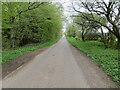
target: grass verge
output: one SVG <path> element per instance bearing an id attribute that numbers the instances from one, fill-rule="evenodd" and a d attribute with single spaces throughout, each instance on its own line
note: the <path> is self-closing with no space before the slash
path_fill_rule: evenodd
<path id="1" fill-rule="evenodd" d="M 119 70 L 118 67 L 119 67 L 118 62 L 118 50 L 109 48 L 107 49 L 105 49 L 103 43 L 96 41 L 89 41 L 83 42 L 79 40 L 74 39 L 76 38 L 67 37 L 67 39 L 69 42 L 70 43 L 81 51 L 87 54 L 87 56 L 90 56 L 94 62 L 96 62 L 99 66 L 103 68 L 103 69 L 115 82 L 119 83 L 120 86 Z"/>
<path id="2" fill-rule="evenodd" d="M 25 45 L 25 46 L 14 49 L 2 51 L 2 62 L 1 60 L 0 64 L 3 64 L 18 57 L 22 55 L 31 51 L 39 49 L 45 47 L 50 46 L 58 41 L 59 40 L 52 40 L 54 41 L 50 41 L 45 43 L 40 43 L 34 44 L 36 43 Z"/>

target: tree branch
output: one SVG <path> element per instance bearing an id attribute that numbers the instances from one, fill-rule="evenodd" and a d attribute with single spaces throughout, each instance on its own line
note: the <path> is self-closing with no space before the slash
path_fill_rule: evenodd
<path id="1" fill-rule="evenodd" d="M 40 3 L 41 4 L 35 5 L 36 4 L 36 2 L 32 3 L 26 10 L 20 11 L 17 16 L 18 16 L 23 13 L 33 9 L 32 10 L 37 8 L 39 8 L 40 5 L 44 4 L 45 2 Z M 32 6 L 34 6 L 33 8 Z M 35 5 L 35 6 L 34 5 Z M 32 8 L 31 8 L 32 7 Z"/>

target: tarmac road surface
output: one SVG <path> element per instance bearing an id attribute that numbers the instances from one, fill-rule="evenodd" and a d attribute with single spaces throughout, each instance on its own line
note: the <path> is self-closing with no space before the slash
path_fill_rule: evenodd
<path id="1" fill-rule="evenodd" d="M 49 48 L 38 55 L 32 60 L 27 63 L 16 70 L 5 78 L 3 80 L 3 88 L 99 88 L 116 87 L 114 83 L 111 80 L 96 64 L 92 62 L 89 57 L 84 54 L 69 44 L 65 38 L 62 38 L 60 41 L 53 45 Z"/>

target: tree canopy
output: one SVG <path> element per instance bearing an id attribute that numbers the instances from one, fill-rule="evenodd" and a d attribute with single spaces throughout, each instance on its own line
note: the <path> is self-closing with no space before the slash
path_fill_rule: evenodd
<path id="1" fill-rule="evenodd" d="M 93 31 L 93 28 L 95 32 L 101 29 L 100 37 L 101 36 L 104 38 L 101 38 L 104 43 L 106 47 L 110 47 L 113 45 L 108 45 L 111 43 L 113 43 L 117 41 L 117 45 L 115 44 L 116 47 L 120 49 L 120 32 L 119 34 L 120 30 L 119 28 L 120 24 L 119 26 L 120 18 L 120 4 L 119 0 L 112 1 L 110 0 L 107 2 L 104 0 L 91 2 L 87 1 L 83 2 L 81 0 L 77 1 L 73 0 L 72 5 L 74 6 L 72 6 L 74 11 L 78 13 L 78 15 L 73 15 L 76 19 L 75 23 L 76 23 L 82 27 L 86 28 L 82 30 L 82 31 L 86 31 L 87 29 L 87 28 L 91 28 Z M 103 28 L 109 31 L 107 32 L 109 33 L 105 33 L 103 32 Z M 110 43 L 109 44 L 106 45 L 106 43 Z"/>
<path id="2" fill-rule="evenodd" d="M 2 5 L 2 12 L 3 18 L 2 23 L 3 23 L 2 27 L 3 39 L 3 47 L 7 47 L 9 44 L 9 48 L 11 47 L 13 48 L 17 46 L 21 46 L 30 43 L 40 43 L 51 40 L 58 38 L 61 36 L 62 22 L 62 12 L 60 8 L 55 4 L 50 3 L 46 2 L 40 2 L 42 3 L 36 2 L 31 3 L 23 2 L 3 2 Z"/>

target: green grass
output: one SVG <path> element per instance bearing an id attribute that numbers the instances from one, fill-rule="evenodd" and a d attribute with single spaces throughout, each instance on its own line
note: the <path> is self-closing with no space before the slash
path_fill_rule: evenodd
<path id="1" fill-rule="evenodd" d="M 83 42 L 79 40 L 77 40 L 74 38 L 67 37 L 67 39 L 69 42 L 70 43 L 81 51 L 87 54 L 87 56 L 90 56 L 94 62 L 95 62 L 101 67 L 102 67 L 105 72 L 110 76 L 111 76 L 112 79 L 116 82 L 120 84 L 120 80 L 119 76 L 118 72 L 119 74 L 118 63 L 118 50 L 109 48 L 107 49 L 105 49 L 103 43 L 96 41 L 89 41 Z"/>
<path id="2" fill-rule="evenodd" d="M 31 44 L 25 45 L 25 46 L 14 49 L 2 51 L 2 62 L 1 60 L 0 64 L 3 64 L 9 61 L 19 57 L 20 56 L 31 51 L 39 49 L 45 47 L 49 46 L 57 42 L 59 40 L 54 40 L 52 41 L 51 41 L 44 43 Z"/>

